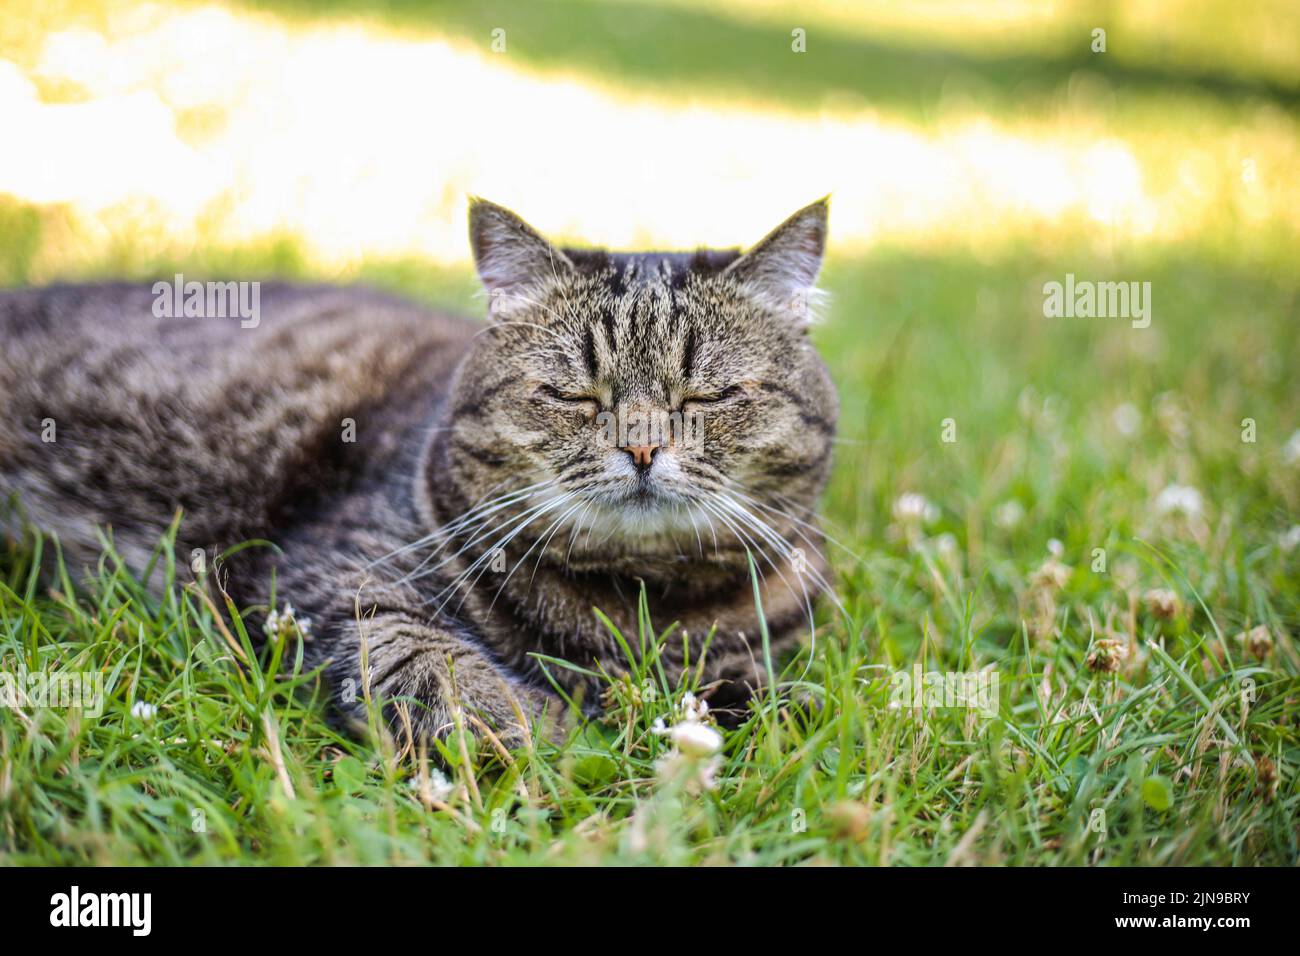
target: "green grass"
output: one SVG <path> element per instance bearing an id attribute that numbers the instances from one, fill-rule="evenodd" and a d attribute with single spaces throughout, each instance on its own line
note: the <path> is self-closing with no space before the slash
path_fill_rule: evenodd
<path id="1" fill-rule="evenodd" d="M 655 769 L 668 744 L 649 729 L 684 689 L 662 687 L 653 666 L 635 665 L 631 685 L 656 689 L 648 701 L 624 687 L 607 723 L 585 727 L 563 746 L 502 756 L 485 744 L 435 753 L 458 788 L 443 811 L 421 802 L 421 762 L 378 734 L 349 740 L 326 725 L 320 686 L 287 655 L 240 660 L 207 606 L 181 587 L 152 602 L 109 552 L 82 584 L 74 571 L 51 589 L 36 578 L 36 542 L 10 543 L 0 563 L 0 660 L 5 671 L 102 671 L 108 700 L 98 720 L 58 709 L 0 710 L 0 859 L 6 862 L 529 863 L 750 863 L 1291 864 L 1297 860 L 1300 682 L 1292 633 L 1300 619 L 1300 550 L 1284 552 L 1278 536 L 1294 523 L 1298 468 L 1281 460 L 1296 408 L 1285 356 L 1295 355 L 1295 285 L 1205 270 L 1200 261 L 1149 261 L 1134 273 L 1153 282 L 1154 322 L 1143 331 L 1117 320 L 1043 319 L 1039 288 L 1057 269 L 1087 276 L 1103 268 L 1085 257 L 986 263 L 884 252 L 867 262 L 834 261 L 827 276 L 834 303 L 817 337 L 842 389 L 842 441 L 826 509 L 836 537 L 855 554 L 833 553 L 849 621 L 825 611 L 815 651 L 783 663 L 790 682 L 780 700 L 763 699 L 744 728 L 728 733 L 715 790 L 694 796 Z M 968 710 L 890 708 L 890 674 L 919 662 L 925 671 L 997 670 L 1001 691 L 997 717 L 986 721 Z M 1152 500 L 1173 481 L 1200 489 L 1205 510 L 1197 521 L 1157 516 Z M 1028 583 L 1055 537 L 1074 573 L 1048 598 Z M 939 510 L 931 525 L 894 529 L 893 502 L 905 490 L 924 493 Z M 1096 640 L 1122 639 L 1134 652 L 1116 674 L 1096 673 L 1085 663 Z M 1182 609 L 1168 621 L 1146 611 L 1141 594 L 1159 586 L 1178 592 Z M 1275 642 L 1262 661 L 1247 656 L 1233 634 L 1263 623 Z M 1121 401 L 1140 409 L 1139 431 L 1126 439 L 1109 424 Z M 1014 499 L 1025 509 L 1018 527 L 995 523 L 996 506 Z M 674 638 L 668 621 L 653 621 L 631 644 Z M 130 716 L 136 700 L 158 706 L 151 723 Z M 1257 419 L 1257 443 L 1241 442 L 1241 418 Z M 408 290 L 400 269 L 370 277 Z M 1107 573 L 1092 572 L 1093 548 L 1106 548 Z M 941 441 L 942 419 L 955 418 L 957 442 Z M 1255 701 L 1243 708 L 1242 679 L 1253 680 Z M 1087 827 L 1097 809 L 1105 812 L 1104 835 Z"/>
<path id="2" fill-rule="evenodd" d="M 224 607 L 217 617 L 159 545 L 177 585 L 153 601 L 107 548 L 100 564 L 42 580 L 34 570 L 56 547 L 30 532 L 0 552 L 0 673 L 90 671 L 104 675 L 105 709 L 96 719 L 68 708 L 0 708 L 0 863 L 743 863 L 1295 865 L 1300 843 L 1300 547 L 1283 544 L 1300 511 L 1300 464 L 1283 453 L 1297 429 L 1300 282 L 1287 197 L 1297 148 L 1296 74 L 1275 57 L 1257 62 L 1232 11 L 1202 3 L 1163 33 L 1140 30 L 1114 8 L 1108 60 L 1085 57 L 1075 40 L 1092 22 L 1090 8 L 1074 4 L 1042 35 L 1031 26 L 1004 42 L 907 37 L 810 20 L 807 58 L 769 56 L 789 43 L 781 16 L 745 18 L 676 3 L 424 4 L 352 0 L 312 6 L 277 0 L 271 10 L 323 21 L 345 14 L 476 43 L 505 22 L 512 58 L 645 92 L 739 99 L 806 111 L 849 102 L 937 130 L 952 116 L 986 116 L 1015 125 L 1062 121 L 1132 144 L 1156 189 L 1178 181 L 1189 145 L 1220 144 L 1206 187 L 1216 198 L 1212 219 L 1177 243 L 1098 242 L 1097 224 L 1062 224 L 1042 236 L 987 223 L 986 242 L 877 247 L 864 259 L 833 255 L 824 278 L 832 299 L 814 336 L 839 386 L 842 410 L 836 465 L 825 503 L 843 619 L 825 602 L 815 647 L 779 663 L 787 682 L 725 739 L 714 790 L 694 794 L 659 763 L 670 747 L 653 722 L 671 721 L 686 688 L 661 686 L 652 655 L 611 691 L 608 721 L 579 728 L 568 742 L 508 754 L 458 739 L 424 761 L 378 730 L 351 738 L 330 727 L 317 678 L 296 664 L 295 647 L 258 656 Z M 471 272 L 372 259 L 342 273 L 322 272 L 292 235 L 233 249 L 210 243 L 156 253 L 147 238 L 107 231 L 91 248 L 63 209 L 0 198 L 0 284 L 185 273 L 371 282 L 432 304 L 480 313 Z M 1151 282 L 1153 325 L 1137 330 L 1121 319 L 1044 319 L 1042 283 L 1066 276 Z M 926 672 L 993 670 L 1001 688 L 994 718 L 963 709 L 891 707 L 891 676 L 919 665 Z M 1159 513 L 1157 498 L 1171 484 L 1197 488 L 1204 507 L 1192 518 Z M 1262 219 L 1239 200 L 1240 153 L 1259 157 Z M 624 640 L 637 649 L 676 639 L 671 621 L 654 619 Z M 932 521 L 900 521 L 894 504 L 910 491 L 933 503 Z M 1097 669 L 1100 641 L 1119 641 L 1130 652 L 1113 674 Z M 1262 625 L 1272 644 L 1252 656 L 1235 635 Z M 1146 595 L 1158 588 L 1178 595 L 1173 616 L 1155 614 Z M 444 804 L 428 801 L 438 765 L 454 787 Z M 1115 426 L 1117 407 L 1138 412 L 1128 435 Z M 158 707 L 152 721 L 131 716 L 137 701 Z"/>

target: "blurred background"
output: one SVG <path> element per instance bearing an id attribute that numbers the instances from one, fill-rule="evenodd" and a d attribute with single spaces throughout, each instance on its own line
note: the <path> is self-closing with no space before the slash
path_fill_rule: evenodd
<path id="1" fill-rule="evenodd" d="M 1029 0 L 795 3 L 779 0 L 539 0 L 454 3 L 425 0 L 274 0 L 264 3 L 7 0 L 0 36 L 0 285 L 21 285 L 101 276 L 248 279 L 274 275 L 379 284 L 432 302 L 480 312 L 465 236 L 466 196 L 477 193 L 515 209 L 552 238 L 624 247 L 751 244 L 798 206 L 832 193 L 829 314 L 816 334 L 840 385 L 845 411 L 832 511 L 865 536 L 890 519 L 896 495 L 913 490 L 938 503 L 932 533 L 950 532 L 978 565 L 991 535 L 1039 551 L 1047 532 L 1081 549 L 1100 534 L 1138 533 L 1160 491 L 1175 482 L 1197 487 L 1245 541 L 1290 527 L 1297 507 L 1296 253 L 1300 227 L 1300 5 L 1291 0 L 1126 0 L 1112 3 Z M 1137 331 L 1125 320 L 1043 318 L 1043 284 L 1066 277 L 1152 282 L 1153 326 Z M 1258 443 L 1242 446 L 1240 419 L 1258 421 Z M 1009 504 L 1016 521 L 990 527 L 992 509 Z M 1214 544 L 1214 522 L 1202 515 L 1198 547 Z M 953 417 L 959 441 L 940 443 L 940 422 Z"/>
<path id="2" fill-rule="evenodd" d="M 1300 150 L 1300 8 L 1288 0 L 1251 3 L 1145 0 L 1112 4 L 1034 0 L 790 3 L 777 0 L 545 0 L 461 3 L 397 0 L 276 0 L 266 3 L 129 3 L 112 0 L 9 0 L 0 37 L 0 106 L 7 142 L 0 159 L 6 253 L 0 278 L 10 284 L 262 244 L 314 270 L 343 275 L 381 259 L 465 265 L 465 196 L 478 193 L 512 207 L 553 235 L 619 246 L 747 243 L 796 207 L 833 192 L 835 252 L 858 255 L 878 245 L 994 256 L 1026 238 L 1040 245 L 1083 239 L 1098 252 L 1117 257 L 1135 245 L 1202 244 L 1238 260 L 1278 254 L 1300 232 Z"/>

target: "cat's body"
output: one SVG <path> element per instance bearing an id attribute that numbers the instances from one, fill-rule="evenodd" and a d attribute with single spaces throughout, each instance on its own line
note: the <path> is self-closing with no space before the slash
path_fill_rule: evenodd
<path id="1" fill-rule="evenodd" d="M 343 712 L 359 715 L 365 697 L 407 700 L 410 725 L 420 734 L 447 731 L 452 700 L 511 740 L 521 739 L 520 718 L 559 708 L 534 653 L 617 674 L 626 666 L 623 651 L 592 611 L 599 607 L 627 634 L 637 633 L 637 603 L 642 583 L 657 628 L 678 620 L 689 637 L 691 666 L 714 630 L 701 676 L 719 702 L 737 704 L 765 679 L 746 547 L 763 573 L 764 610 L 778 651 L 795 638 L 821 582 L 820 540 L 810 510 L 825 478 L 835 411 L 833 390 L 796 317 L 782 315 L 780 261 L 747 263 L 735 254 L 618 257 L 554 250 L 506 211 L 482 202 L 475 207 L 474 250 L 494 307 L 487 327 L 364 290 L 264 284 L 257 328 L 229 318 L 155 318 L 149 283 L 55 288 L 0 294 L 0 495 L 15 493 L 34 524 L 55 532 L 74 564 L 99 551 L 96 526 L 109 526 L 117 551 L 138 570 L 179 507 L 178 555 L 202 548 L 208 559 L 243 540 L 268 539 L 279 548 L 247 548 L 225 568 L 229 592 L 244 606 L 266 603 L 273 569 L 278 597 L 312 618 L 307 662 L 327 663 Z M 702 450 L 675 444 L 622 446 L 597 427 L 596 410 L 633 408 L 708 410 Z M 821 245 L 824 205 L 768 237 L 800 271 L 794 285 L 810 286 Z M 569 692 L 593 707 L 598 688 L 573 670 L 550 668 Z M 683 663 L 680 634 L 664 654 L 670 672 Z M 727 318 L 741 305 L 768 318 Z"/>

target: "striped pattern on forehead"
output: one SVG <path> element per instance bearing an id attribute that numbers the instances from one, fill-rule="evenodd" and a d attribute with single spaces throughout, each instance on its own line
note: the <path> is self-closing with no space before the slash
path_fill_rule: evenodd
<path id="1" fill-rule="evenodd" d="M 564 254 L 579 274 L 599 283 L 596 309 L 602 349 L 597 349 L 597 343 L 584 341 L 584 352 L 589 369 L 599 366 L 600 354 L 611 357 L 623 347 L 646 346 L 646 331 L 653 331 L 661 337 L 689 332 L 677 328 L 682 313 L 678 308 L 678 295 L 693 277 L 718 275 L 740 256 L 739 250 L 701 250 L 690 252 L 617 253 L 596 249 L 565 249 Z M 652 317 L 653 329 L 645 330 L 636 318 L 648 314 Z"/>

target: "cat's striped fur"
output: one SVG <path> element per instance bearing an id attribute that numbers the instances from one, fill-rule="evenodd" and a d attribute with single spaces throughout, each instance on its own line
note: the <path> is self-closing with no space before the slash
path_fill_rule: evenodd
<path id="1" fill-rule="evenodd" d="M 532 654 L 560 657 L 589 670 L 621 671 L 623 653 L 592 611 L 599 607 L 626 633 L 634 633 L 642 584 L 656 625 L 681 622 L 695 667 L 707 634 L 716 631 L 701 671 L 716 705 L 738 709 L 765 678 L 747 551 L 763 573 L 763 604 L 778 652 L 804 628 L 825 567 L 813 508 L 828 471 L 837 404 L 827 372 L 806 338 L 806 302 L 822 258 L 826 204 L 804 208 L 748 253 L 624 254 L 557 249 L 503 208 L 478 200 L 471 206 L 471 243 L 492 304 L 486 327 L 364 290 L 264 284 L 257 328 L 226 319 L 154 318 L 150 283 L 53 287 L 0 294 L 0 491 L 17 498 L 34 523 L 56 533 L 74 563 L 97 552 L 96 526 L 109 526 L 118 552 L 139 568 L 178 507 L 184 511 L 178 550 L 217 553 L 245 539 L 268 538 L 280 549 L 247 549 L 221 570 L 232 594 L 246 607 L 265 602 L 273 568 L 279 595 L 314 620 L 307 661 L 326 665 L 343 713 L 359 716 L 365 694 L 384 702 L 398 732 L 445 733 L 454 701 L 512 742 L 526 734 L 518 719 L 560 709 Z M 684 410 L 702 416 L 703 442 L 628 450 L 597 425 L 600 410 Z M 575 671 L 551 668 L 569 693 L 593 709 L 599 692 Z M 671 672 L 683 664 L 682 642 L 672 640 L 664 661 Z"/>

